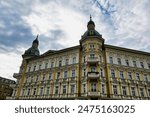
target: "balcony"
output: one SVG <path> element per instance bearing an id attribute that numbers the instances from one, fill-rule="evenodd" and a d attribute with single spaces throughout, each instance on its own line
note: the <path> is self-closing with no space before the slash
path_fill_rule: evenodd
<path id="1" fill-rule="evenodd" d="M 91 64 L 95 64 L 98 63 L 98 57 L 89 57 L 87 60 L 87 62 Z"/>
<path id="2" fill-rule="evenodd" d="M 14 88 L 16 85 L 17 84 L 10 84 L 10 87 Z"/>
<path id="3" fill-rule="evenodd" d="M 100 96 L 100 92 L 88 92 L 88 96 Z"/>
<path id="4" fill-rule="evenodd" d="M 88 72 L 87 77 L 89 78 L 96 79 L 100 77 L 99 72 Z"/>

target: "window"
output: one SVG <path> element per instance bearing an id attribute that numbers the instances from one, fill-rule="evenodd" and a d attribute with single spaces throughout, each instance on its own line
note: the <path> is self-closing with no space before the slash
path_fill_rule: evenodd
<path id="1" fill-rule="evenodd" d="M 31 66 L 29 66 L 28 71 L 29 73 L 31 69 Z"/>
<path id="2" fill-rule="evenodd" d="M 106 85 L 102 84 L 102 94 L 105 94 L 105 86 Z"/>
<path id="3" fill-rule="evenodd" d="M 146 64 L 148 65 L 148 69 L 150 69 L 150 63 Z"/>
<path id="4" fill-rule="evenodd" d="M 137 61 L 133 61 L 133 66 L 136 67 L 137 67 L 136 62 Z"/>
<path id="5" fill-rule="evenodd" d="M 94 48 L 94 44 L 90 44 L 90 48 L 93 49 Z"/>
<path id="6" fill-rule="evenodd" d="M 60 59 L 59 63 L 59 67 L 62 66 L 62 61 Z"/>
<path id="7" fill-rule="evenodd" d="M 36 95 L 36 88 L 34 88 L 33 91 L 33 95 Z"/>
<path id="8" fill-rule="evenodd" d="M 90 54 L 90 58 L 93 59 L 95 58 L 95 54 Z"/>
<path id="9" fill-rule="evenodd" d="M 96 83 L 92 83 L 91 86 L 91 92 L 96 92 Z"/>
<path id="10" fill-rule="evenodd" d="M 69 63 L 69 59 L 66 59 L 65 64 L 66 65 L 70 64 Z"/>
<path id="11" fill-rule="evenodd" d="M 86 84 L 83 84 L 82 87 L 82 92 L 85 93 L 86 93 Z"/>
<path id="12" fill-rule="evenodd" d="M 100 69 L 100 76 L 103 77 L 103 69 Z"/>
<path id="13" fill-rule="evenodd" d="M 67 71 L 64 71 L 64 78 L 67 78 Z"/>
<path id="14" fill-rule="evenodd" d="M 141 97 L 144 97 L 144 92 L 143 88 L 140 88 L 140 93 Z"/>
<path id="15" fill-rule="evenodd" d="M 121 59 L 119 58 L 117 58 L 118 64 L 121 65 Z"/>
<path id="16" fill-rule="evenodd" d="M 136 73 L 136 80 L 140 81 L 138 80 L 140 80 L 140 76 L 139 73 Z"/>
<path id="17" fill-rule="evenodd" d="M 30 94 L 30 89 L 28 89 L 27 96 L 31 95 Z"/>
<path id="18" fill-rule="evenodd" d="M 126 86 L 122 86 L 122 91 L 123 95 L 127 95 Z"/>
<path id="19" fill-rule="evenodd" d="M 114 95 L 118 95 L 117 85 L 113 85 L 113 91 Z"/>
<path id="20" fill-rule="evenodd" d="M 32 83 L 33 82 L 33 78 L 35 77 L 31 76 L 31 78 L 30 82 Z"/>
<path id="21" fill-rule="evenodd" d="M 89 33 L 90 36 L 94 35 L 94 31 L 92 30 L 90 30 Z"/>
<path id="22" fill-rule="evenodd" d="M 54 62 L 51 62 L 51 68 L 55 67 L 54 66 Z"/>
<path id="23" fill-rule="evenodd" d="M 49 80 L 53 79 L 52 78 L 52 73 L 49 73 Z"/>
<path id="24" fill-rule="evenodd" d="M 58 94 L 58 88 L 60 87 L 56 86 L 55 89 L 55 94 Z"/>
<path id="25" fill-rule="evenodd" d="M 124 79 L 124 76 L 123 71 L 120 71 L 120 78 L 123 79 Z"/>
<path id="26" fill-rule="evenodd" d="M 96 68 L 95 67 L 91 67 L 91 72 L 96 72 Z"/>
<path id="27" fill-rule="evenodd" d="M 131 87 L 131 94 L 132 96 L 136 96 L 135 91 L 135 87 Z"/>
<path id="28" fill-rule="evenodd" d="M 85 64 L 86 60 L 86 56 L 83 57 L 83 61 Z"/>
<path id="29" fill-rule="evenodd" d="M 41 87 L 40 90 L 40 95 L 43 95 L 43 87 Z"/>
<path id="30" fill-rule="evenodd" d="M 46 95 L 49 95 L 50 93 L 50 87 L 47 87 L 46 91 Z"/>
<path id="31" fill-rule="evenodd" d="M 71 94 L 74 94 L 75 92 L 75 85 L 71 85 Z"/>
<path id="32" fill-rule="evenodd" d="M 45 63 L 45 69 L 49 68 L 48 67 L 48 63 Z"/>
<path id="33" fill-rule="evenodd" d="M 144 74 L 144 81 L 147 82 L 148 82 L 147 74 Z"/>
<path id="34" fill-rule="evenodd" d="M 37 75 L 36 79 L 36 83 L 39 79 L 39 75 Z"/>
<path id="35" fill-rule="evenodd" d="M 144 68 L 144 66 L 143 62 L 140 62 L 141 68 Z"/>
<path id="36" fill-rule="evenodd" d="M 84 76 L 86 76 L 86 69 L 84 69 L 83 72 Z"/>
<path id="37" fill-rule="evenodd" d="M 60 72 L 58 72 L 57 75 L 57 79 L 61 78 L 60 77 Z"/>
<path id="38" fill-rule="evenodd" d="M 102 62 L 102 57 L 100 55 L 100 62 Z"/>
<path id="39" fill-rule="evenodd" d="M 39 70 L 41 70 L 41 64 L 39 64 Z"/>
<path id="40" fill-rule="evenodd" d="M 24 88 L 22 91 L 22 96 L 24 96 L 25 90 Z"/>
<path id="41" fill-rule="evenodd" d="M 132 75 L 131 72 L 128 72 L 128 79 L 131 80 L 132 79 Z"/>
<path id="42" fill-rule="evenodd" d="M 115 73 L 114 69 L 111 69 L 111 77 L 114 78 L 115 78 Z"/>
<path id="43" fill-rule="evenodd" d="M 66 94 L 66 85 L 63 85 L 63 94 Z"/>
<path id="44" fill-rule="evenodd" d="M 73 60 L 73 64 L 77 63 L 76 62 L 76 57 L 74 57 Z"/>
<path id="45" fill-rule="evenodd" d="M 24 80 L 24 83 L 27 83 L 28 82 L 28 78 L 27 76 Z"/>
<path id="46" fill-rule="evenodd" d="M 113 58 L 111 57 L 109 57 L 109 63 L 113 64 Z"/>
<path id="47" fill-rule="evenodd" d="M 72 77 L 75 77 L 75 70 L 72 70 Z"/>
<path id="48" fill-rule="evenodd" d="M 43 74 L 43 81 L 47 80 L 46 79 L 46 74 Z"/>
<path id="49" fill-rule="evenodd" d="M 34 65 L 33 71 L 37 70 L 36 69 L 36 65 Z"/>
<path id="50" fill-rule="evenodd" d="M 129 66 L 129 62 L 127 58 L 125 61 L 125 62 L 127 66 Z"/>

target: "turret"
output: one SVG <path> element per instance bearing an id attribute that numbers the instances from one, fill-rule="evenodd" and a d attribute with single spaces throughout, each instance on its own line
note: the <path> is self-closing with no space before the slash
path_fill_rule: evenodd
<path id="1" fill-rule="evenodd" d="M 36 38 L 32 43 L 32 45 L 29 49 L 28 48 L 22 56 L 24 58 L 29 58 L 37 56 L 41 55 L 40 54 L 38 47 L 39 45 L 38 36 L 38 34 Z"/>

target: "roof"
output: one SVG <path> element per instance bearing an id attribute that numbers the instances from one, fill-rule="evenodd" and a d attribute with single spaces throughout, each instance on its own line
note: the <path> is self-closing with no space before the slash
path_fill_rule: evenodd
<path id="1" fill-rule="evenodd" d="M 75 46 L 63 49 L 59 50 L 49 50 L 41 55 L 40 56 L 36 56 L 29 59 L 29 60 L 33 60 L 37 59 L 51 55 L 57 54 L 67 51 L 65 52 L 70 51 L 76 49 L 80 49 L 80 45 L 76 45 L 78 46 Z"/>
<path id="2" fill-rule="evenodd" d="M 109 45 L 105 44 L 105 46 L 104 44 L 105 48 L 107 48 L 119 50 L 127 52 L 130 52 L 138 54 L 146 55 L 150 56 L 150 53 L 148 52 L 146 52 L 138 50 L 131 49 L 117 46 Z"/>
<path id="3" fill-rule="evenodd" d="M 98 31 L 94 30 L 93 29 L 93 34 L 92 35 L 90 34 L 90 30 L 87 30 L 83 35 L 82 37 L 90 36 L 101 36 Z"/>

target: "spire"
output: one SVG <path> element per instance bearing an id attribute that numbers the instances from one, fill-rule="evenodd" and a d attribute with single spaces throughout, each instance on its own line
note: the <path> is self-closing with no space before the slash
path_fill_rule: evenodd
<path id="1" fill-rule="evenodd" d="M 38 38 L 39 34 L 37 34 L 36 40 L 38 40 Z"/>
<path id="2" fill-rule="evenodd" d="M 90 15 L 90 22 L 92 20 L 91 13 Z"/>
<path id="3" fill-rule="evenodd" d="M 88 30 L 92 30 L 90 29 L 94 30 L 95 28 L 95 24 L 92 20 L 91 13 L 90 16 L 90 20 L 87 25 Z"/>
<path id="4" fill-rule="evenodd" d="M 38 37 L 39 35 L 37 33 L 37 36 L 35 40 L 32 42 L 35 43 L 39 44 Z"/>

